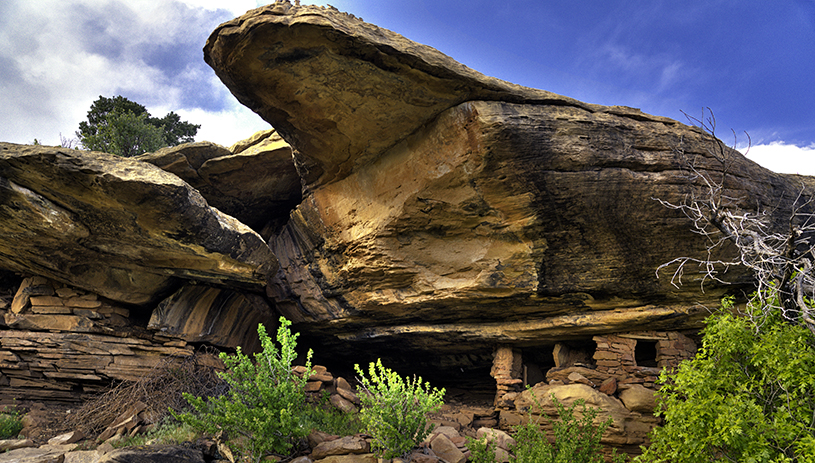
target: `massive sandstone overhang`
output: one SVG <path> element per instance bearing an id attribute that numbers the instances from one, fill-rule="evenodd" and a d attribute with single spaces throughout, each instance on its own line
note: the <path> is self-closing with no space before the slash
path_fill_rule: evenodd
<path id="1" fill-rule="evenodd" d="M 273 125 L 292 146 L 295 165 L 304 184 L 304 198 L 284 228 L 270 243 L 282 266 L 267 290 L 278 309 L 339 356 L 349 344 L 378 353 L 430 352 L 464 356 L 490 350 L 495 344 L 539 345 L 616 331 L 695 328 L 724 293 L 749 290 L 750 275 L 734 268 L 726 276 L 734 285 L 711 284 L 700 290 L 701 275 L 686 273 L 684 287 L 671 286 L 669 273 L 658 279 L 656 267 L 678 256 L 705 257 L 706 244 L 680 212 L 663 207 L 656 199 L 678 203 L 695 188 L 683 171 L 689 158 L 700 171 L 720 177 L 723 167 L 716 157 L 721 142 L 702 130 L 626 107 L 595 105 L 486 77 L 433 49 L 331 8 L 277 3 L 251 11 L 218 27 L 207 40 L 203 57 L 237 98 Z M 725 194 L 746 210 L 767 210 L 779 224 L 787 222 L 790 204 L 810 180 L 772 173 L 725 147 L 728 161 Z M 424 360 L 442 362 L 443 355 L 430 355 Z"/>

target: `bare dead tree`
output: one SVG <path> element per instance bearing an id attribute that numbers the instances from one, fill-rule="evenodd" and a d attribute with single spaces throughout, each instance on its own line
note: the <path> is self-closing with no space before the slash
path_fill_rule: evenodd
<path id="1" fill-rule="evenodd" d="M 722 168 L 718 173 L 700 168 L 699 157 L 685 151 L 683 139 L 674 150 L 684 164 L 685 177 L 693 187 L 680 204 L 654 198 L 668 208 L 681 211 L 692 222 L 692 231 L 707 239 L 707 258 L 678 257 L 658 267 L 657 274 L 668 268 L 675 268 L 670 281 L 676 287 L 682 284 L 682 277 L 688 267 L 696 266 L 701 269 L 703 290 L 706 279 L 727 284 L 723 274 L 731 267 L 742 266 L 753 272 L 756 288 L 752 302 L 761 309 L 759 317 L 778 310 L 791 323 L 803 323 L 815 335 L 814 303 L 815 291 L 814 257 L 815 253 L 815 198 L 809 197 L 803 185 L 789 207 L 788 220 L 783 230 L 775 220 L 778 205 L 771 209 L 746 210 L 738 204 L 743 202 L 726 194 L 725 181 L 730 175 L 732 152 L 715 135 L 716 122 L 712 111 L 707 107 L 707 116 L 699 119 L 686 115 L 691 122 L 712 136 L 714 143 L 708 152 Z M 727 242 L 735 246 L 736 256 L 729 260 L 716 259 Z"/>
<path id="2" fill-rule="evenodd" d="M 60 140 L 60 146 L 64 148 L 72 149 L 76 149 L 80 146 L 79 139 L 75 138 L 70 138 L 63 136 L 60 132 L 59 136 Z"/>

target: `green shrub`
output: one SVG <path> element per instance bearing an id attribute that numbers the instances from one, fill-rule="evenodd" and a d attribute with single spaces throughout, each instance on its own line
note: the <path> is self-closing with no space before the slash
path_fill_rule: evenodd
<path id="1" fill-rule="evenodd" d="M 471 454 L 468 459 L 469 463 L 496 463 L 496 448 L 494 442 L 488 441 L 486 437 L 479 439 L 475 439 L 471 437 L 467 437 L 467 447 Z"/>
<path id="2" fill-rule="evenodd" d="M 113 442 L 113 447 L 126 447 L 143 445 L 164 444 L 179 444 L 194 441 L 199 435 L 198 430 L 190 425 L 176 420 L 167 415 L 154 429 L 145 433 L 123 439 Z"/>
<path id="3" fill-rule="evenodd" d="M 226 371 L 218 375 L 230 386 L 228 392 L 222 396 L 207 398 L 183 395 L 196 413 L 180 413 L 170 410 L 175 418 L 201 431 L 214 435 L 221 431 L 229 437 L 229 444 L 235 451 L 256 461 L 268 454 L 288 455 L 295 443 L 307 435 L 310 430 L 307 425 L 309 412 L 304 389 L 307 379 L 311 372 L 311 351 L 308 352 L 306 363 L 307 373 L 301 378 L 292 372 L 292 364 L 297 355 L 295 351 L 297 334 L 292 334 L 289 328 L 290 322 L 281 316 L 277 333 L 278 349 L 266 333 L 263 325 L 258 325 L 258 333 L 263 351 L 254 355 L 254 362 L 239 349 L 235 355 L 220 354 L 226 366 Z"/>
<path id="4" fill-rule="evenodd" d="M 368 373 L 370 378 L 366 377 L 359 365 L 355 365 L 355 370 L 360 376 L 359 380 L 364 388 L 360 395 L 361 406 L 360 417 L 368 434 L 372 436 L 372 446 L 383 458 L 388 459 L 406 455 L 432 431 L 433 427 L 427 424 L 426 414 L 440 409 L 443 403 L 444 389 L 431 388 L 429 383 L 422 383 L 422 378 L 404 379 L 395 372 L 383 366 L 379 359 L 375 362 L 370 363 Z"/>
<path id="5" fill-rule="evenodd" d="M 702 347 L 693 360 L 682 363 L 675 373 L 661 373 L 657 413 L 666 419 L 664 426 L 654 429 L 651 434 L 651 445 L 638 460 L 642 462 L 675 462 L 679 463 L 732 461 L 749 462 L 815 462 L 815 347 L 815 338 L 805 326 L 790 322 L 779 310 L 770 308 L 780 306 L 779 302 L 770 300 L 769 307 L 748 307 L 747 317 L 732 314 L 732 298 L 723 302 L 723 310 L 710 316 L 703 331 Z"/>
<path id="6" fill-rule="evenodd" d="M 20 432 L 23 428 L 22 422 L 18 411 L 10 408 L 4 408 L 0 413 L 0 439 L 8 439 L 17 437 Z"/>
<path id="7" fill-rule="evenodd" d="M 307 411 L 309 427 L 315 429 L 331 434 L 340 435 L 350 435 L 365 431 L 361 422 L 358 414 L 351 414 L 340 411 L 329 402 L 329 395 L 325 390 L 320 400 L 311 404 Z"/>
<path id="8" fill-rule="evenodd" d="M 515 461 L 521 463 L 605 463 L 600 442 L 603 432 L 613 423 L 611 418 L 595 426 L 594 422 L 599 412 L 596 408 L 588 407 L 582 399 L 576 400 L 567 408 L 552 395 L 552 400 L 558 412 L 559 420 L 550 420 L 553 430 L 554 442 L 550 443 L 538 422 L 531 421 L 516 428 L 515 439 L 517 443 L 510 451 L 515 455 Z M 612 458 L 614 462 L 625 462 L 625 456 L 616 454 L 615 450 Z M 581 408 L 581 417 L 576 419 L 574 411 L 578 404 Z M 532 398 L 539 409 L 543 409 L 533 393 Z"/>

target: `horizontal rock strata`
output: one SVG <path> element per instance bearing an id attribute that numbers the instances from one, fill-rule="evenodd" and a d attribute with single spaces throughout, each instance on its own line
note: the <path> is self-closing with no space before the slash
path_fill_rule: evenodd
<path id="1" fill-rule="evenodd" d="M 256 327 L 263 322 L 271 332 L 277 325 L 277 317 L 262 296 L 203 286 L 186 286 L 157 306 L 148 323 L 139 310 L 133 311 L 126 307 L 92 293 L 41 277 L 24 278 L 12 299 L 6 306 L 0 306 L 0 405 L 10 400 L 57 402 L 78 402 L 104 391 L 114 382 L 141 380 L 157 366 L 183 360 L 194 354 L 193 342 L 229 351 L 240 345 L 247 354 L 260 350 Z M 208 354 L 200 358 L 209 359 Z"/>
<path id="2" fill-rule="evenodd" d="M 0 330 L 0 385 L 4 395 L 30 400 L 61 401 L 71 402 L 85 400 L 106 389 L 113 380 L 135 381 L 146 374 L 168 356 L 192 356 L 193 348 L 189 346 L 182 347 L 158 344 L 145 339 L 129 338 L 95 334 L 56 332 L 41 332 L 14 330 Z"/>

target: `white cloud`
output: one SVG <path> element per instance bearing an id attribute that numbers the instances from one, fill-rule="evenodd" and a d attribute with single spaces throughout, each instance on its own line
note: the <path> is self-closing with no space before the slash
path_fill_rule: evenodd
<path id="1" fill-rule="evenodd" d="M 0 125 L 0 141 L 31 143 L 35 138 L 46 144 L 59 144 L 59 134 L 72 137 L 80 121 L 84 120 L 91 103 L 101 95 L 111 97 L 120 94 L 147 107 L 154 116 L 162 117 L 166 112 L 197 108 L 214 113 L 231 114 L 236 101 L 203 61 L 202 48 L 207 36 L 220 23 L 234 17 L 228 10 L 208 11 L 199 7 L 193 8 L 178 1 L 133 0 L 126 2 L 111 0 L 36 1 L 13 0 L 0 6 L 0 107 L 4 107 L 4 123 Z M 169 108 L 163 112 L 155 111 L 158 106 Z"/>
<path id="2" fill-rule="evenodd" d="M 238 16 L 243 14 L 247 11 L 269 3 L 273 0 L 266 1 L 244 0 L 231 0 L 227 1 L 221 0 L 180 0 L 184 3 L 192 7 L 198 7 L 210 10 L 224 9 L 230 11 L 233 15 Z"/>
<path id="3" fill-rule="evenodd" d="M 755 145 L 749 148 L 749 151 L 745 148 L 738 149 L 750 159 L 771 170 L 778 173 L 787 173 L 807 175 L 815 175 L 815 145 L 804 147 L 784 143 L 783 141 L 778 141 L 767 144 Z"/>
<path id="4" fill-rule="evenodd" d="M 236 142 L 249 137 L 256 132 L 269 129 L 271 125 L 247 108 L 235 101 L 231 108 L 217 112 L 205 111 L 200 109 L 182 110 L 175 111 L 180 115 L 181 119 L 201 125 L 196 137 L 196 141 L 209 141 L 228 147 Z M 166 110 L 157 114 L 164 114 L 170 110 Z"/>

